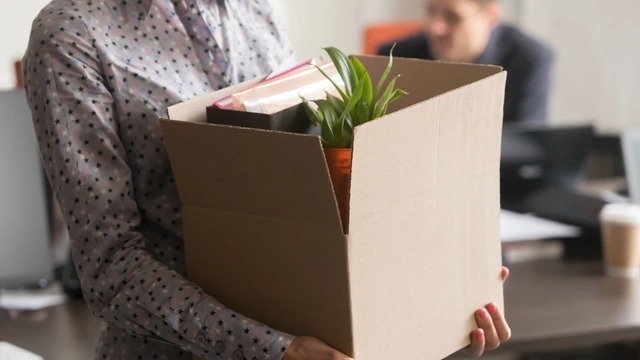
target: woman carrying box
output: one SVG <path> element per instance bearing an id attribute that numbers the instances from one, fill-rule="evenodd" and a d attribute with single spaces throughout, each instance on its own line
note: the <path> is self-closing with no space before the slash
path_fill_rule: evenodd
<path id="1" fill-rule="evenodd" d="M 207 359 L 348 359 L 317 339 L 284 333 L 234 312 L 186 280 L 182 240 L 181 207 L 173 175 L 163 143 L 158 119 L 168 106 L 268 73 L 293 56 L 291 45 L 271 4 L 266 0 L 105 0 L 52 0 L 35 19 L 27 52 L 23 62 L 26 89 L 38 141 L 47 174 L 64 216 L 72 242 L 72 254 L 86 301 L 92 312 L 107 323 L 98 341 L 94 359 L 190 359 L 192 353 Z M 510 331 L 499 310 L 492 304 L 477 312 L 478 329 L 471 334 L 470 352 L 478 356 L 486 349 L 492 349 L 510 337 Z"/>

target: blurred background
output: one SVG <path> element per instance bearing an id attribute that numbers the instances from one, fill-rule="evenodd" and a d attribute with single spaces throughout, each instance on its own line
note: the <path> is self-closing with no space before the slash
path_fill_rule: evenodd
<path id="1" fill-rule="evenodd" d="M 619 0 L 613 5 L 603 0 L 563 0 L 559 1 L 537 0 L 501 0 L 504 7 L 503 21 L 515 25 L 541 40 L 555 51 L 557 57 L 551 106 L 550 122 L 559 124 L 581 122 L 590 118 L 601 132 L 613 133 L 625 126 L 640 121 L 640 104 L 632 101 L 639 90 L 640 71 L 637 66 L 640 61 L 640 50 L 628 41 L 638 32 L 639 26 L 633 17 L 640 9 L 640 3 L 632 0 Z M 318 55 L 320 47 L 331 44 L 353 54 L 364 51 L 364 32 L 367 26 L 382 23 L 420 20 L 425 10 L 424 0 L 326 0 L 309 7 L 307 3 L 293 0 L 273 0 L 284 18 L 299 59 Z M 28 37 L 32 19 L 47 2 L 46 0 L 27 0 L 15 5 L 20 11 L 0 13 L 0 40 L 3 46 L 0 56 L 0 89 L 10 89 L 16 85 L 14 62 L 22 56 Z"/>
<path id="2" fill-rule="evenodd" d="M 547 46 L 554 52 L 547 125 L 533 128 L 505 127 L 503 150 L 503 211 L 502 228 L 504 260 L 513 272 L 506 286 L 506 310 L 513 329 L 513 339 L 486 359 L 640 359 L 640 288 L 637 280 L 608 277 L 603 272 L 602 235 L 598 216 L 605 204 L 637 202 L 633 195 L 640 181 L 631 169 L 640 166 L 640 153 L 633 150 L 631 134 L 625 151 L 623 138 L 640 124 L 640 50 L 635 41 L 640 31 L 638 0 L 500 0 L 505 10 L 501 22 L 517 27 Z M 88 359 L 92 357 L 93 342 L 101 324 L 85 308 L 68 254 L 68 238 L 40 166 L 29 111 L 25 103 L 18 62 L 25 51 L 32 20 L 48 0 L 27 0 L 12 3 L 14 10 L 0 12 L 0 162 L 0 231 L 6 235 L 0 237 L 0 360 L 13 358 L 6 354 L 27 351 L 45 359 Z M 389 41 L 413 34 L 423 25 L 426 0 L 323 0 L 310 6 L 307 0 L 272 0 L 281 12 L 299 60 L 321 55 L 323 46 L 331 45 L 353 54 L 372 53 Z M 11 152 L 21 151 L 30 167 L 15 172 Z M 466 358 L 462 353 L 451 358 Z"/>

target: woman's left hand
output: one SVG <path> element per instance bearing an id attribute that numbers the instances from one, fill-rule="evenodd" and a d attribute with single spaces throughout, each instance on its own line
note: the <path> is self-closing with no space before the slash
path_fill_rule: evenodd
<path id="1" fill-rule="evenodd" d="M 507 341 L 511 336 L 511 331 L 500 309 L 493 302 L 478 310 L 475 315 L 477 324 L 479 328 L 475 330 L 471 333 L 471 343 L 467 348 L 468 353 L 475 357 L 479 357 L 483 354 L 485 350 L 493 350 L 500 346 L 501 342 Z M 503 282 L 509 277 L 509 271 L 506 267 L 502 267 L 502 280 Z"/>

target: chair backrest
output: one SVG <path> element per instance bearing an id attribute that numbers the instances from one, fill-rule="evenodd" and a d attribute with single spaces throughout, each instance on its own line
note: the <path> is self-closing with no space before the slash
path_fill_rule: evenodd
<path id="1" fill-rule="evenodd" d="M 365 55 L 376 55 L 379 47 L 395 40 L 420 32 L 424 27 L 424 22 L 420 20 L 409 20 L 411 21 L 393 22 L 373 24 L 366 27 L 364 33 L 364 48 L 363 50 Z"/>

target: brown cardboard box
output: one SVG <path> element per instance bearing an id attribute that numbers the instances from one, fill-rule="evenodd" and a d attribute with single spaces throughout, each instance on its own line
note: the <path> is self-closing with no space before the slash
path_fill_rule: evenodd
<path id="1" fill-rule="evenodd" d="M 393 73 L 403 74 L 397 85 L 411 94 L 394 103 L 391 114 L 356 128 L 353 153 L 349 234 L 344 236 L 321 144 L 318 136 L 210 124 L 206 124 L 206 107 L 214 100 L 256 82 L 256 80 L 169 108 L 169 120 L 162 120 L 162 128 L 183 205 L 184 242 L 189 279 L 234 310 L 292 335 L 314 335 L 338 350 L 362 360 L 416 359 L 439 360 L 469 344 L 469 334 L 475 326 L 474 311 L 492 301 L 503 307 L 499 229 L 499 159 L 506 74 L 500 67 L 443 63 L 408 59 L 394 59 Z M 358 57 L 377 80 L 387 63 L 387 57 Z"/>

